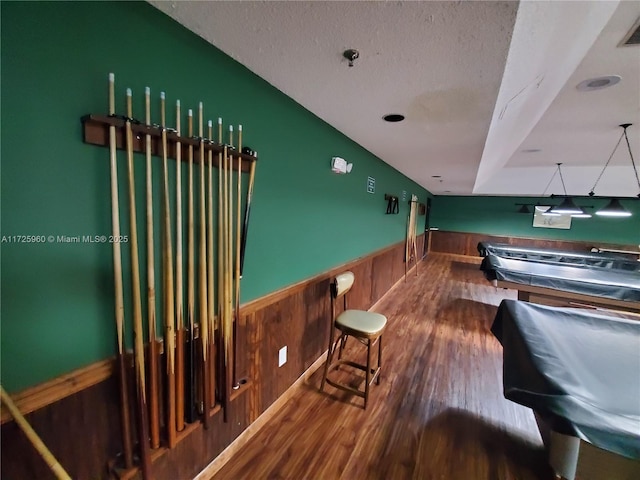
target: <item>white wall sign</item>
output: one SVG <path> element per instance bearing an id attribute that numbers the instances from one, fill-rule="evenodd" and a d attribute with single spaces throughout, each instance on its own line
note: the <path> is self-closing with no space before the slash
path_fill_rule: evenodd
<path id="1" fill-rule="evenodd" d="M 547 206 L 536 206 L 534 210 L 533 223 L 533 227 L 544 228 L 569 229 L 571 228 L 571 215 L 546 216 L 542 214 L 551 207 Z"/>
<path id="2" fill-rule="evenodd" d="M 367 192 L 372 194 L 375 193 L 375 178 L 371 177 L 368 177 L 367 180 Z"/>

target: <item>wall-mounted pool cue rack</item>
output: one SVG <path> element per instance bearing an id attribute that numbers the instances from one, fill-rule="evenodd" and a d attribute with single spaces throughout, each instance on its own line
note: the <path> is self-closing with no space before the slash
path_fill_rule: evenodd
<path id="1" fill-rule="evenodd" d="M 253 150 L 242 146 L 242 127 L 238 127 L 237 145 L 233 145 L 233 126 L 229 126 L 229 144 L 224 143 L 221 118 L 218 122 L 218 143 L 204 136 L 204 125 L 200 103 L 198 136 L 193 135 L 191 110 L 189 109 L 188 136 L 178 135 L 180 120 L 179 101 L 177 108 L 178 130 L 151 123 L 149 119 L 149 92 L 147 88 L 147 116 L 145 124 L 131 117 L 131 91 L 127 90 L 128 109 L 127 116 L 89 114 L 82 117 L 83 141 L 88 144 L 110 148 L 112 164 L 112 181 L 114 177 L 115 150 L 126 151 L 129 165 L 129 207 L 135 204 L 133 185 L 133 152 L 147 154 L 147 231 L 154 232 L 150 202 L 152 187 L 150 183 L 151 156 L 179 160 L 194 166 L 194 170 L 189 169 L 189 189 L 187 193 L 177 189 L 184 181 L 176 182 L 176 195 L 189 203 L 189 250 L 194 248 L 194 235 L 199 232 L 198 275 L 192 269 L 187 274 L 191 287 L 198 286 L 198 313 L 195 317 L 195 305 L 190 297 L 188 316 L 171 314 L 166 318 L 164 340 L 157 337 L 155 330 L 149 333 L 149 341 L 134 350 L 135 362 L 129 362 L 129 353 L 120 354 L 126 366 L 120 376 L 127 379 L 133 378 L 131 363 L 166 364 L 164 393 L 157 382 L 155 388 L 147 371 L 136 372 L 136 388 L 149 380 L 149 398 L 156 400 L 155 410 L 138 391 L 138 407 L 136 411 L 139 460 L 134 462 L 131 443 L 123 441 L 124 463 L 120 455 L 108 463 L 109 471 L 116 477 L 123 480 L 135 477 L 141 472 L 144 479 L 152 478 L 152 463 L 198 429 L 208 427 L 210 418 L 222 412 L 227 422 L 230 402 L 248 390 L 251 384 L 249 378 L 238 378 L 236 367 L 237 324 L 240 318 L 240 279 L 257 157 Z M 168 203 L 167 161 L 163 167 L 165 182 L 162 194 L 164 213 L 162 233 L 163 261 L 174 262 L 169 232 L 176 227 Z M 248 172 L 249 183 L 242 230 L 241 195 L 241 175 L 237 173 L 234 180 L 231 172 Z M 194 395 L 184 400 L 192 410 L 191 416 L 170 392 L 183 397 L 183 387 L 174 382 L 179 374 Z M 214 241 L 215 236 L 225 252 L 224 266 L 219 256 L 217 275 L 213 273 Z M 165 280 L 163 275 L 161 289 L 156 291 L 165 303 L 168 294 L 174 299 L 173 280 Z M 214 235 L 214 219 L 213 182 L 218 179 L 218 234 Z M 215 299 L 214 281 L 218 287 L 218 312 L 208 307 L 204 296 Z M 132 256 L 139 250 L 136 242 L 131 241 L 132 269 L 140 267 Z M 132 434 L 128 422 L 124 422 L 123 439 L 130 439 Z M 198 190 L 200 202 L 194 196 L 193 174 L 200 183 Z M 110 75 L 110 112 L 113 111 L 113 75 Z M 134 326 L 134 336 L 145 337 L 140 319 L 138 327 Z M 200 204 L 196 207 L 199 219 L 192 219 L 194 200 Z M 147 236 L 147 248 L 153 248 L 153 235 Z M 182 294 L 178 310 L 186 314 Z M 177 350 L 181 350 L 182 363 L 176 363 Z M 129 411 L 129 402 L 123 402 L 122 411 Z M 163 124 L 164 120 L 164 94 L 161 94 Z M 237 183 L 237 199 L 233 200 L 234 183 Z M 209 137 L 212 137 L 212 121 L 208 121 Z M 150 423 L 153 428 L 150 437 L 145 431 Z M 217 168 L 221 176 L 211 174 L 212 168 Z M 182 246 L 179 261 L 181 266 L 184 259 Z M 191 332 L 189 340 L 179 333 Z M 205 183 L 205 170 L 208 164 L 208 178 Z M 187 318 L 191 319 L 190 327 L 184 324 Z M 167 311 L 174 312 L 172 302 Z M 159 360 L 164 352 L 165 362 Z M 174 354 L 167 356 L 167 350 Z"/>
<path id="2" fill-rule="evenodd" d="M 120 116 L 89 114 L 80 118 L 83 125 L 83 139 L 85 143 L 109 148 L 109 127 L 113 125 L 116 129 L 116 145 L 119 150 L 125 150 L 125 127 L 126 119 Z M 155 125 L 148 125 L 134 121 L 130 124 L 133 134 L 133 152 L 145 153 L 145 135 L 151 135 L 151 152 L 153 156 L 161 156 L 162 140 L 162 127 Z M 176 159 L 176 144 L 180 141 L 182 149 L 182 161 L 187 163 L 187 154 L 190 144 L 194 150 L 194 164 L 199 163 L 200 138 L 196 137 L 179 136 L 174 130 L 167 128 L 167 154 L 169 158 Z M 213 160 L 214 167 L 219 168 L 218 161 L 218 154 L 223 152 L 225 145 L 204 139 L 205 156 L 210 151 L 214 153 Z M 242 172 L 249 172 L 251 163 L 257 160 L 257 156 L 239 152 L 234 147 L 227 152 L 237 158 L 239 155 L 242 159 Z M 234 163 L 233 170 L 238 170 Z"/>

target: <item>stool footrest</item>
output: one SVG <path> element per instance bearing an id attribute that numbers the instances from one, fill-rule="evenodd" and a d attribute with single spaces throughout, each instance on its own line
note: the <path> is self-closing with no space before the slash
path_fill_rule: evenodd
<path id="1" fill-rule="evenodd" d="M 366 373 L 366 366 L 349 360 L 339 360 L 332 363 L 329 367 L 329 371 L 336 370 L 342 365 L 347 365 L 355 368 L 361 370 Z M 359 390 L 352 387 L 347 386 L 338 382 L 334 381 L 327 377 L 326 382 L 335 387 L 343 389 L 359 395 L 364 397 L 364 391 Z M 380 374 L 380 367 L 376 368 L 371 368 L 370 371 L 371 376 L 369 380 L 369 385 L 375 382 Z"/>

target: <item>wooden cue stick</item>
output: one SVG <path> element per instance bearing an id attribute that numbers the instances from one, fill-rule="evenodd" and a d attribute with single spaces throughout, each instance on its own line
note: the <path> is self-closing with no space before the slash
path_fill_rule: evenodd
<path id="1" fill-rule="evenodd" d="M 144 479 L 150 479 L 152 475 L 149 442 L 148 429 L 144 351 L 140 281 L 138 250 L 134 171 L 132 130 L 131 126 L 132 110 L 132 96 L 131 89 L 127 89 L 127 119 L 125 123 L 126 133 L 127 161 L 128 171 L 130 235 L 132 286 L 134 349 L 137 406 L 138 432 L 140 456 L 142 475 Z"/>
<path id="2" fill-rule="evenodd" d="M 242 125 L 238 125 L 238 137 L 237 176 L 237 198 L 235 248 L 235 320 L 233 323 L 233 349 L 234 353 L 232 371 L 233 389 L 239 389 L 239 382 L 237 374 L 237 339 L 238 325 L 240 318 L 240 263 L 241 241 L 241 190 L 242 158 L 240 154 L 242 151 Z"/>
<path id="3" fill-rule="evenodd" d="M 418 200 L 416 196 L 415 201 L 412 205 L 413 209 L 413 216 L 412 237 L 412 241 L 413 245 L 415 262 L 416 270 L 416 276 L 418 276 L 418 268 L 417 247 L 416 238 L 417 216 L 417 212 Z"/>
<path id="4" fill-rule="evenodd" d="M 218 155 L 218 257 L 218 314 L 219 334 L 218 338 L 219 366 L 218 370 L 220 375 L 220 394 L 223 404 L 223 412 L 224 422 L 228 421 L 228 407 L 229 405 L 226 386 L 227 384 L 226 378 L 227 374 L 226 363 L 227 350 L 225 344 L 225 304 L 224 251 L 224 220 L 225 216 L 224 201 L 225 196 L 223 178 L 227 178 L 224 171 L 227 154 L 227 148 L 225 145 L 222 150 Z M 222 119 L 218 117 L 218 144 L 224 145 L 222 133 Z"/>
<path id="5" fill-rule="evenodd" d="M 208 204 L 207 233 L 207 265 L 208 269 L 207 274 L 208 295 L 207 304 L 208 308 L 207 317 L 209 324 L 209 365 L 210 369 L 209 376 L 211 378 L 209 396 L 210 400 L 209 409 L 215 405 L 215 321 L 215 302 L 214 279 L 214 251 L 213 228 L 213 157 L 212 150 L 208 149 Z M 213 140 L 212 121 L 208 120 L 208 138 L 211 143 Z"/>
<path id="6" fill-rule="evenodd" d="M 126 358 L 124 346 L 124 312 L 122 266 L 120 242 L 113 242 L 114 285 L 116 328 L 117 332 L 119 381 L 121 424 L 124 462 L 127 469 L 133 467 L 133 458 L 130 425 L 130 418 Z M 110 162 L 110 174 L 112 226 L 113 237 L 119 240 L 120 236 L 117 160 L 116 131 L 114 124 L 109 126 Z M 109 115 L 115 115 L 114 73 L 109 73 Z"/>
<path id="7" fill-rule="evenodd" d="M 246 202 L 245 206 L 244 223 L 241 236 L 240 269 L 240 277 L 242 277 L 243 273 L 246 245 L 248 230 L 254 185 L 256 161 L 252 159 L 250 167 Z"/>
<path id="8" fill-rule="evenodd" d="M 188 364 L 187 371 L 188 375 L 187 384 L 187 416 L 189 423 L 193 422 L 197 419 L 196 406 L 195 353 L 195 316 L 194 255 L 194 214 L 193 191 L 193 145 L 189 142 L 188 153 L 188 217 L 187 278 L 187 316 L 189 327 L 189 335 Z M 188 110 L 188 136 L 193 137 L 193 113 L 191 109 Z"/>
<path id="9" fill-rule="evenodd" d="M 199 211 L 200 215 L 199 240 L 199 294 L 200 298 L 199 311 L 200 334 L 202 362 L 202 374 L 203 422 L 205 428 L 209 428 L 210 382 L 208 362 L 208 349 L 209 334 L 208 310 L 207 299 L 208 295 L 207 288 L 207 266 L 206 262 L 207 258 L 206 245 L 206 205 L 205 178 L 206 174 L 204 149 L 203 114 L 203 103 L 199 102 L 198 126 L 199 144 L 200 178 L 200 204 Z"/>
<path id="10" fill-rule="evenodd" d="M 229 209 L 229 200 L 228 196 L 229 186 L 228 178 L 229 160 L 228 154 L 230 149 L 225 145 L 223 152 L 223 178 L 222 187 L 223 191 L 222 234 L 222 280 L 223 284 L 222 307 L 222 323 L 223 361 L 222 369 L 224 378 L 224 388 L 223 401 L 224 409 L 223 414 L 225 423 L 229 418 L 229 413 L 231 386 L 231 378 L 229 369 L 230 361 L 230 338 L 231 333 L 229 323 L 229 313 L 228 303 L 230 297 L 228 275 L 230 269 L 228 264 L 229 258 L 228 251 L 229 247 L 228 232 L 230 226 L 228 217 Z"/>
<path id="11" fill-rule="evenodd" d="M 58 479 L 63 480 L 71 480 L 71 478 L 27 421 L 2 386 L 0 386 L 0 396 L 2 401 L 17 424 L 37 451 L 41 456 Z"/>
<path id="12" fill-rule="evenodd" d="M 175 389 L 176 405 L 176 429 L 181 432 L 184 428 L 185 420 L 184 404 L 185 400 L 185 380 L 184 347 L 185 337 L 183 291 L 182 238 L 183 240 L 182 215 L 182 163 L 181 158 L 182 148 L 181 143 L 178 139 L 176 143 L 176 255 L 175 263 L 176 287 L 176 324 L 177 328 L 176 337 L 176 385 Z M 179 140 L 181 132 L 181 109 L 180 100 L 176 100 L 176 133 Z"/>
<path id="13" fill-rule="evenodd" d="M 405 270 L 404 279 L 406 283 L 406 278 L 408 270 L 408 265 L 410 260 L 409 257 L 409 244 L 410 238 L 409 240 L 410 219 L 410 215 L 407 219 L 407 233 L 405 247 Z"/>
<path id="14" fill-rule="evenodd" d="M 226 369 L 226 387 L 228 399 L 230 403 L 230 396 L 233 385 L 233 360 L 234 356 L 233 345 L 233 282 L 232 243 L 233 227 L 232 219 L 233 215 L 233 193 L 232 188 L 233 166 L 233 155 L 229 149 L 227 175 L 225 182 L 225 191 L 227 199 L 226 220 L 226 226 L 225 231 L 226 235 L 225 250 L 225 278 L 226 292 L 225 297 L 226 309 L 226 335 L 225 342 L 228 350 Z M 229 141 L 230 149 L 233 149 L 233 126 L 229 125 Z"/>
<path id="15" fill-rule="evenodd" d="M 153 201 L 151 146 L 151 137 L 148 132 L 145 137 L 146 171 L 146 201 L 147 257 L 147 298 L 149 341 L 149 385 L 150 429 L 151 445 L 154 449 L 159 447 L 160 441 L 159 425 L 160 427 L 158 396 L 158 345 L 156 339 L 156 316 L 154 248 Z M 150 110 L 150 87 L 145 87 L 145 121 L 147 126 L 151 125 Z"/>
<path id="16" fill-rule="evenodd" d="M 167 380 L 166 393 L 167 397 L 166 416 L 167 439 L 169 448 L 173 448 L 176 443 L 176 402 L 175 347 L 174 290 L 170 208 L 169 195 L 168 155 L 165 107 L 165 93 L 161 92 L 162 159 L 163 165 L 163 257 L 163 282 L 164 290 L 163 294 L 164 306 L 165 346 L 165 354 L 167 370 Z"/>

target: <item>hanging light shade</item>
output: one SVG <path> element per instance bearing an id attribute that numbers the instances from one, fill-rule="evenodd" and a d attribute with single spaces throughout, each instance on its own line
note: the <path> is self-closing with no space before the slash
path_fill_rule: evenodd
<path id="1" fill-rule="evenodd" d="M 562 214 L 577 215 L 585 213 L 580 207 L 576 206 L 571 197 L 565 197 L 561 204 L 557 206 L 552 207 L 551 210 L 552 213 Z"/>
<path id="2" fill-rule="evenodd" d="M 592 215 L 583 209 L 583 213 L 577 214 L 572 214 L 571 217 L 574 218 L 592 218 Z"/>
<path id="3" fill-rule="evenodd" d="M 528 207 L 528 205 L 524 204 L 523 204 L 518 211 L 518 213 L 526 214 L 530 214 L 531 212 Z"/>
<path id="4" fill-rule="evenodd" d="M 617 198 L 613 198 L 610 203 L 600 210 L 596 211 L 596 215 L 600 216 L 611 217 L 629 217 L 633 214 L 623 207 L 623 206 Z"/>
<path id="5" fill-rule="evenodd" d="M 603 175 L 612 158 L 624 138 L 626 144 L 639 192 L 640 192 L 640 179 L 633 155 L 628 137 L 627 130 L 633 124 L 627 123 L 619 125 L 623 130 L 621 135 L 606 163 L 589 193 L 589 196 L 594 196 L 596 187 Z M 610 202 L 603 208 L 595 212 L 597 216 L 624 218 L 632 216 L 632 213 L 626 209 L 624 207 L 617 198 L 612 198 Z M 640 193 L 638 193 L 638 198 L 640 198 Z"/>

